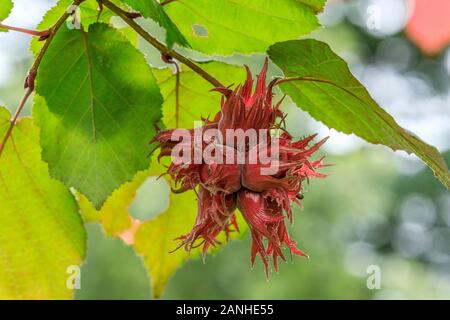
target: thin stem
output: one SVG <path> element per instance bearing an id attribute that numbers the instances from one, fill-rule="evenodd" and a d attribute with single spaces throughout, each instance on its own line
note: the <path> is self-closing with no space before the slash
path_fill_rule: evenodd
<path id="1" fill-rule="evenodd" d="M 178 129 L 179 125 L 179 98 L 180 80 L 180 70 L 178 65 L 174 60 L 174 64 L 176 69 L 176 75 L 175 92 L 176 108 L 175 112 L 176 122 L 176 126 Z"/>
<path id="2" fill-rule="evenodd" d="M 167 0 L 163 1 L 159 4 L 162 6 L 164 6 L 173 2 L 178 1 L 176 0 Z"/>
<path id="3" fill-rule="evenodd" d="M 108 0 L 101 0 L 105 6 L 118 15 L 144 39 L 164 55 L 164 54 L 168 54 L 182 63 L 186 65 L 192 70 L 209 82 L 215 87 L 225 87 L 222 83 L 192 61 L 177 52 L 173 50 L 169 50 L 165 45 L 160 42 L 146 31 L 138 24 L 131 18 L 129 17 L 129 13 L 125 11 Z"/>
<path id="4" fill-rule="evenodd" d="M 178 64 L 170 55 L 166 54 L 167 55 L 161 54 L 161 59 L 168 64 L 170 64 L 174 65 L 175 69 L 175 117 L 176 127 L 179 127 L 179 106 L 180 108 L 179 99 L 180 79 L 180 69 Z"/>
<path id="5" fill-rule="evenodd" d="M 0 156 L 1 156 L 5 147 L 6 143 L 10 137 L 12 133 L 14 127 L 29 97 L 33 91 L 33 90 L 30 86 L 28 89 L 27 87 L 25 94 L 20 103 L 18 108 L 17 109 L 13 118 L 11 119 L 10 124 L 1 144 L 0 145 Z"/>
<path id="6" fill-rule="evenodd" d="M 0 28 L 1 28 L 13 31 L 19 32 L 33 36 L 40 37 L 45 37 L 47 36 L 49 32 L 48 30 L 42 31 L 33 30 L 24 28 L 11 26 L 0 23 Z"/>
<path id="7" fill-rule="evenodd" d="M 102 0 L 97 0 L 98 6 L 97 22 L 99 22 L 101 15 L 103 12 L 103 5 L 101 1 Z"/>
<path id="8" fill-rule="evenodd" d="M 33 64 L 30 69 L 25 81 L 25 86 L 26 92 L 19 105 L 14 116 L 11 120 L 10 125 L 4 137 L 0 146 L 0 158 L 8 140 L 11 136 L 12 132 L 23 109 L 28 99 L 34 90 L 35 86 L 35 81 L 40 64 L 48 49 L 58 30 L 73 13 L 73 12 L 66 11 L 48 31 L 48 35 L 46 36 L 44 45 L 39 52 Z M 73 0 L 73 6 L 77 6 L 86 0 Z"/>

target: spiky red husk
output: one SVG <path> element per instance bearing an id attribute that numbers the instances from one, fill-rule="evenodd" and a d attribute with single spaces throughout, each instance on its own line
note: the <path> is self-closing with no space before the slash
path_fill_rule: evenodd
<path id="1" fill-rule="evenodd" d="M 253 267 L 256 256 L 260 255 L 268 275 L 269 257 L 272 257 L 274 268 L 278 270 L 278 258 L 284 260 L 283 247 L 296 255 L 307 256 L 298 249 L 288 233 L 285 221 L 286 216 L 292 222 L 291 201 L 300 205 L 299 199 L 302 192 L 302 183 L 312 177 L 326 177 L 315 170 L 323 166 L 322 159 L 315 161 L 308 160 L 321 146 L 326 138 L 309 147 L 314 135 L 295 141 L 290 134 L 285 131 L 277 140 L 279 148 L 274 151 L 274 145 L 269 138 L 269 143 L 264 147 L 245 145 L 248 152 L 257 147 L 256 152 L 266 152 L 270 154 L 277 152 L 278 170 L 270 175 L 261 174 L 261 169 L 269 165 L 258 162 L 252 164 L 249 160 L 241 164 L 224 164 L 212 162 L 195 164 L 191 161 L 182 163 L 172 162 L 167 172 L 179 187 L 178 192 L 193 190 L 198 194 L 198 215 L 192 230 L 178 239 L 182 241 L 178 247 L 183 247 L 188 251 L 197 246 L 203 246 L 202 251 L 204 256 L 210 247 L 219 244 L 217 237 L 222 230 L 228 236 L 230 232 L 238 230 L 235 214 L 236 206 L 248 224 L 252 235 L 251 263 Z M 254 92 L 252 76 L 247 66 L 247 79 L 244 84 L 233 90 L 226 88 L 213 89 L 223 94 L 220 112 L 215 116 L 213 121 L 205 120 L 202 132 L 213 127 L 222 133 L 223 141 L 201 142 L 205 148 L 210 144 L 221 145 L 223 150 L 236 147 L 238 141 L 226 141 L 226 129 L 272 129 L 281 125 L 285 116 L 280 109 L 280 102 L 272 106 L 274 80 L 266 87 L 266 76 L 268 64 L 267 59 L 258 78 Z M 160 157 L 168 156 L 179 141 L 171 140 L 172 130 L 166 130 L 158 133 L 155 140 L 159 142 L 161 148 Z M 196 151 L 193 144 L 188 146 L 193 156 Z M 194 130 L 188 132 L 193 138 Z M 276 124 L 278 118 L 281 122 Z"/>

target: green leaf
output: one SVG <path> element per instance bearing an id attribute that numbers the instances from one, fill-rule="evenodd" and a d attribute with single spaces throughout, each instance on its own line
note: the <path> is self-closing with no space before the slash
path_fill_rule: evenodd
<path id="1" fill-rule="evenodd" d="M 159 89 L 142 53 L 132 46 L 120 32 L 103 24 L 93 24 L 87 33 L 82 30 L 70 30 L 63 28 L 58 32 L 42 62 L 37 78 L 36 91 L 46 100 L 46 104 L 38 102 L 34 109 L 35 116 L 42 131 L 41 142 L 43 149 L 43 159 L 49 163 L 50 174 L 70 187 L 74 187 L 86 196 L 98 210 L 110 194 L 123 183 L 131 180 L 138 171 L 148 168 L 149 162 L 148 152 L 152 149 L 147 145 L 155 133 L 154 123 L 160 120 L 162 99 Z"/>
<path id="2" fill-rule="evenodd" d="M 197 207 L 194 193 L 190 191 L 179 195 L 175 195 L 171 194 L 171 204 L 168 210 L 163 213 L 153 220 L 143 223 L 139 228 L 136 234 L 134 246 L 136 250 L 143 258 L 144 264 L 149 274 L 151 281 L 152 297 L 156 299 L 161 297 L 169 280 L 174 274 L 187 260 L 200 257 L 200 249 L 195 249 L 189 254 L 183 248 L 170 252 L 176 248 L 177 244 L 176 238 L 183 234 L 189 232 L 192 225 L 195 220 Z M 234 239 L 242 238 L 247 232 L 247 226 L 241 215 L 237 214 L 237 222 L 240 229 L 240 233 L 235 233 L 229 238 Z M 223 243 L 227 243 L 223 232 L 218 239 Z M 218 247 L 210 249 L 213 253 L 221 249 Z"/>
<path id="3" fill-rule="evenodd" d="M 79 20 L 86 31 L 91 24 L 98 22 L 108 23 L 113 15 L 111 11 L 104 7 L 100 15 L 98 9 L 98 4 L 97 0 L 86 0 L 79 7 Z M 51 28 L 62 15 L 66 11 L 69 9 L 73 2 L 73 0 L 59 0 L 56 5 L 47 11 L 37 28 L 39 30 L 45 30 Z M 30 50 L 35 56 L 43 46 L 44 42 L 35 37 L 31 40 Z M 68 21 L 71 21 L 70 17 Z"/>
<path id="4" fill-rule="evenodd" d="M 69 275 L 67 271 L 68 266 L 79 265 L 85 256 L 86 246 L 86 236 L 74 197 L 64 185 L 48 176 L 47 164 L 40 159 L 39 130 L 30 119 L 22 119 L 14 129 L 0 160 L 0 299 L 70 299 L 74 292 L 66 286 Z M 4 108 L 0 107 L 0 136 L 4 136 L 10 122 L 11 114 Z"/>
<path id="5" fill-rule="evenodd" d="M 166 43 L 168 48 L 172 48 L 173 44 L 176 43 L 182 46 L 189 47 L 188 41 L 186 39 L 166 13 L 161 5 L 155 0 L 121 0 L 121 1 L 140 13 L 145 18 L 149 18 L 153 20 L 166 30 Z"/>
<path id="6" fill-rule="evenodd" d="M 11 12 L 13 7 L 13 3 L 12 0 L 0 0 L 0 22 L 4 20 L 9 16 Z"/>
<path id="7" fill-rule="evenodd" d="M 348 134 L 353 133 L 369 142 L 388 146 L 394 150 L 403 150 L 409 153 L 414 153 L 426 163 L 433 171 L 436 177 L 448 188 L 450 184 L 450 175 L 444 160 L 436 148 L 425 143 L 415 135 L 399 126 L 394 119 L 375 102 L 361 83 L 351 74 L 345 61 L 332 52 L 327 44 L 314 40 L 296 40 L 278 43 L 270 47 L 268 53 L 273 62 L 282 69 L 286 77 L 300 77 L 304 80 L 287 82 L 280 85 L 283 92 L 290 96 L 295 103 L 317 120 L 321 121 L 329 127 Z"/>
<path id="8" fill-rule="evenodd" d="M 235 53 L 251 54 L 257 52 L 264 52 L 272 43 L 297 38 L 307 34 L 320 26 L 315 12 L 323 7 L 324 1 L 312 0 L 307 1 L 289 0 L 250 0 L 246 1 L 228 0 L 215 0 L 213 4 L 208 0 L 179 0 L 170 3 L 164 7 L 166 11 L 186 37 L 193 49 L 209 54 L 231 55 Z"/>
<path id="9" fill-rule="evenodd" d="M 212 85 L 187 67 L 181 64 L 180 83 L 179 112 L 179 116 L 178 127 L 176 122 L 175 83 L 176 78 L 174 72 L 169 68 L 153 71 L 164 98 L 163 109 L 163 120 L 166 127 L 171 128 L 179 127 L 188 129 L 194 127 L 194 121 L 200 121 L 202 117 L 208 117 L 212 118 L 220 109 L 220 94 L 215 92 L 208 92 L 212 89 Z M 212 75 L 219 78 L 225 85 L 238 84 L 245 80 L 245 72 L 244 68 L 230 65 L 218 62 L 210 62 L 202 64 L 203 69 Z"/>

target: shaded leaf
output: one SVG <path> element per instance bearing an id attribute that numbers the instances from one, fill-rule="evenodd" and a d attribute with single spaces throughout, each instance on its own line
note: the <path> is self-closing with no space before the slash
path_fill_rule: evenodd
<path id="1" fill-rule="evenodd" d="M 332 52 L 327 44 L 311 39 L 309 40 L 296 40 L 278 43 L 270 47 L 268 53 L 273 62 L 279 66 L 287 77 L 303 77 L 303 81 L 292 81 L 281 84 L 282 91 L 290 96 L 299 107 L 306 111 L 317 120 L 321 121 L 329 127 L 348 134 L 354 133 L 369 142 L 388 146 L 394 150 L 403 150 L 409 153 L 414 153 L 420 158 L 431 168 L 438 179 L 448 188 L 450 184 L 450 175 L 444 160 L 435 147 L 428 145 L 416 136 L 398 125 L 394 119 L 375 102 L 361 83 L 351 74 L 345 61 Z"/>
<path id="2" fill-rule="evenodd" d="M 178 28 L 166 13 L 161 5 L 155 0 L 120 0 L 127 4 L 132 8 L 140 13 L 145 18 L 149 18 L 153 20 L 166 30 L 166 43 L 168 48 L 172 48 L 173 44 L 176 43 L 182 46 L 189 47 L 189 45 L 185 37 L 181 33 Z"/>
<path id="3" fill-rule="evenodd" d="M 212 88 L 211 84 L 198 75 L 186 66 L 181 65 L 180 84 L 179 123 L 180 128 L 194 128 L 194 121 L 200 121 L 201 117 L 208 117 L 213 118 L 220 109 L 220 94 L 215 92 L 209 92 Z M 155 70 L 154 73 L 164 99 L 163 108 L 163 120 L 167 128 L 176 128 L 175 79 L 175 75 L 171 69 L 167 69 Z M 241 83 L 245 78 L 245 68 L 234 66 L 218 62 L 210 62 L 202 64 L 202 68 L 214 76 L 218 76 L 225 85 L 237 84 Z"/>
<path id="4" fill-rule="evenodd" d="M 47 104 L 39 103 L 34 108 L 34 114 L 42 130 L 41 143 L 43 150 L 43 159 L 49 163 L 50 174 L 70 187 L 74 187 L 82 193 L 99 209 L 110 194 L 123 183 L 131 180 L 138 171 L 148 169 L 149 161 L 148 155 L 149 151 L 148 141 L 153 137 L 155 130 L 153 124 L 160 119 L 162 99 L 158 87 L 142 53 L 132 46 L 120 32 L 103 24 L 93 24 L 87 33 L 82 30 L 61 29 L 54 39 L 42 62 L 37 79 L 36 92 L 45 99 Z"/>
<path id="5" fill-rule="evenodd" d="M 186 37 L 193 49 L 209 54 L 231 55 L 235 53 L 242 53 L 249 54 L 257 52 L 264 52 L 272 43 L 297 38 L 307 34 L 320 26 L 315 13 L 323 8 L 324 0 L 306 0 L 302 1 L 294 0 L 251 0 L 247 1 L 225 0 L 215 0 L 213 5 L 209 0 L 179 0 L 170 3 L 164 7 L 166 11 Z"/>
<path id="6" fill-rule="evenodd" d="M 67 267 L 79 265 L 85 256 L 86 236 L 74 197 L 64 185 L 48 176 L 47 164 L 40 159 L 39 130 L 30 119 L 22 119 L 15 128 L 0 160 L 0 299 L 71 299 L 73 291 L 65 285 L 68 278 Z M 0 107 L 0 136 L 4 135 L 10 123 L 11 114 L 5 109 Z"/>
<path id="7" fill-rule="evenodd" d="M 130 27 L 124 27 L 119 29 L 118 29 L 128 40 L 134 47 L 138 48 L 139 41 L 139 37 L 137 33 Z"/>

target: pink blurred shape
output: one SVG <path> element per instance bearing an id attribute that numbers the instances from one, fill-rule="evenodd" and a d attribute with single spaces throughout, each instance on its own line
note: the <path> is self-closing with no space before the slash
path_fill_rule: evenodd
<path id="1" fill-rule="evenodd" d="M 142 223 L 140 220 L 136 219 L 132 219 L 131 223 L 132 221 L 131 227 L 120 234 L 119 235 L 119 236 L 123 241 L 125 244 L 130 245 L 134 244 L 135 236 L 136 233 Z"/>
<path id="2" fill-rule="evenodd" d="M 427 55 L 434 55 L 438 54 L 450 44 L 450 0 L 409 0 L 410 16 L 405 30 L 408 37 Z"/>

